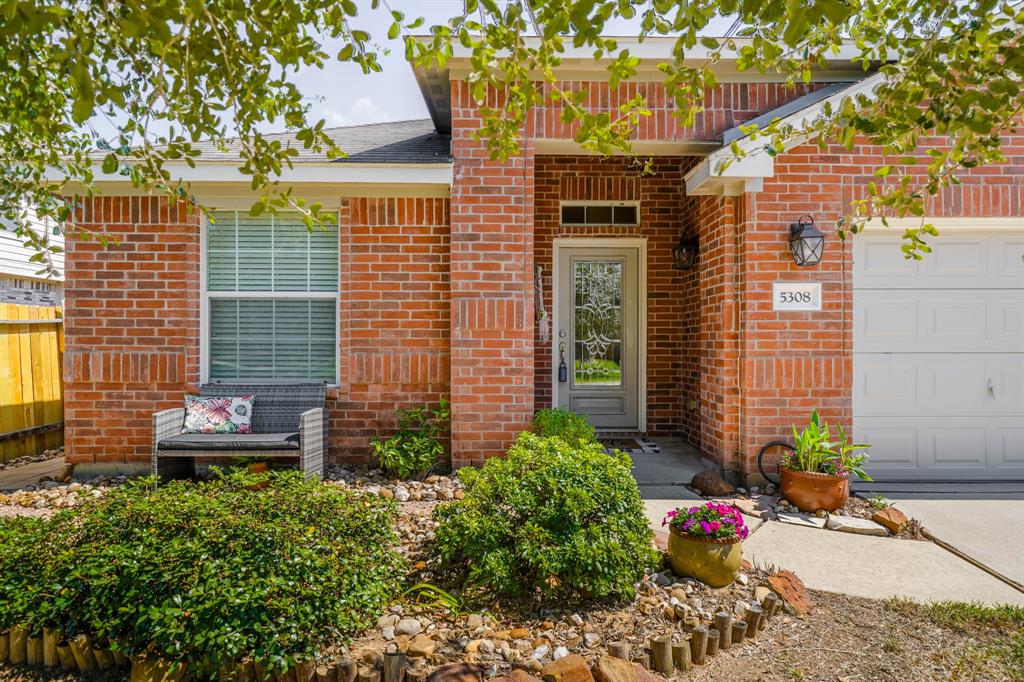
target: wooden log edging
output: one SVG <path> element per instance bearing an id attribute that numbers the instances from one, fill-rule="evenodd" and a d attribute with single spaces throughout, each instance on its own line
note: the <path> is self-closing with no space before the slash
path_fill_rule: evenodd
<path id="1" fill-rule="evenodd" d="M 20 665 L 26 663 L 27 649 L 27 634 L 24 628 L 20 626 L 15 626 L 10 629 L 9 634 L 9 650 L 8 661 L 13 665 Z"/>

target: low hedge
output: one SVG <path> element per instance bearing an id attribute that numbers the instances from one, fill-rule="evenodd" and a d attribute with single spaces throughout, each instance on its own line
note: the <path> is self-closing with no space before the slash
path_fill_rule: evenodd
<path id="1" fill-rule="evenodd" d="M 184 663 L 194 672 L 214 670 L 250 656 L 270 670 L 283 670 L 372 625 L 382 608 L 398 594 L 404 570 L 393 529 L 394 503 L 305 479 L 296 472 L 261 474 L 270 483 L 264 490 L 252 491 L 253 474 L 228 474 L 206 483 L 172 482 L 154 489 L 150 479 L 129 483 L 77 511 L 60 513 L 49 520 L 17 519 L 0 522 L 0 630 L 20 623 L 33 632 L 45 627 L 60 627 L 68 637 L 83 631 L 131 654 L 146 651 Z"/>
<path id="2" fill-rule="evenodd" d="M 624 454 L 608 455 L 600 444 L 592 441 L 572 445 L 560 437 L 545 438 L 523 432 L 504 458 L 489 458 L 480 470 L 464 469 L 458 472 L 467 492 L 463 500 L 437 506 L 433 515 L 439 523 L 434 548 L 442 565 L 466 591 L 471 600 L 497 597 L 521 599 L 541 596 L 563 598 L 630 599 L 634 594 L 634 583 L 641 579 L 645 568 L 659 561 L 638 488 L 631 474 L 631 460 Z"/>

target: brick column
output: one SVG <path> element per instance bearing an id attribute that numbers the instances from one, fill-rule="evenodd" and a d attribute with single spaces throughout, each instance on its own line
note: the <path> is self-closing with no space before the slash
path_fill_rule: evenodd
<path id="1" fill-rule="evenodd" d="M 451 150 L 456 163 L 451 206 L 451 258 L 450 263 L 451 333 L 452 466 L 480 465 L 486 457 L 502 454 L 517 433 L 527 428 L 533 412 L 533 254 L 534 154 L 532 142 L 526 140 L 520 156 L 503 163 L 491 160 L 484 144 L 472 138 L 481 117 L 464 83 L 452 82 L 453 129 Z"/>
<path id="2" fill-rule="evenodd" d="M 77 216 L 81 225 L 118 240 L 117 244 L 105 246 L 70 235 L 67 241 L 65 311 L 65 442 L 69 463 L 117 465 L 148 462 L 151 450 L 151 413 L 180 405 L 187 384 L 199 381 L 199 216 L 184 203 L 170 203 L 163 197 L 106 197 L 83 200 Z"/>
<path id="3" fill-rule="evenodd" d="M 700 449 L 727 470 L 736 469 L 739 443 L 739 402 L 738 291 L 737 241 L 739 237 L 739 198 L 706 196 L 699 199 L 698 212 L 700 235 L 699 286 L 700 296 Z"/>

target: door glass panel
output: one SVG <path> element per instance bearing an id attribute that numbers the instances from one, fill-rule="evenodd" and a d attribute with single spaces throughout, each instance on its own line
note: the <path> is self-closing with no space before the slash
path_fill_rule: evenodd
<path id="1" fill-rule="evenodd" d="M 574 381 L 575 385 L 598 386 L 622 386 L 622 335 L 623 265 L 621 261 L 599 260 L 574 260 L 573 265 L 574 293 Z"/>

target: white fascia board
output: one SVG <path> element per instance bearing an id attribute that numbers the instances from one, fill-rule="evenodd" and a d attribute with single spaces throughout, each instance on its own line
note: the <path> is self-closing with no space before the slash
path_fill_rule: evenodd
<path id="1" fill-rule="evenodd" d="M 712 152 L 685 176 L 687 194 L 707 194 L 706 188 L 701 192 L 703 184 L 713 182 L 715 178 L 734 179 L 750 179 L 772 177 L 774 173 L 774 157 L 764 150 L 765 138 L 747 136 L 735 142 L 746 156 L 736 160 L 729 144 Z M 781 124 L 798 130 L 808 127 L 824 115 L 827 106 L 836 111 L 844 100 L 862 95 L 872 96 L 885 77 L 883 73 L 875 73 L 833 95 L 781 119 Z M 786 149 L 796 147 L 812 138 L 811 134 L 799 134 L 786 141 Z M 719 170 L 721 163 L 733 159 L 727 167 Z"/>
<path id="2" fill-rule="evenodd" d="M 270 181 L 284 185 L 299 184 L 339 184 L 354 183 L 369 184 L 436 185 L 451 186 L 453 179 L 453 163 L 429 164 L 406 164 L 296 163 L 293 167 L 283 169 L 280 176 L 272 177 Z M 192 183 L 223 182 L 236 182 L 251 183 L 251 177 L 240 172 L 237 162 L 207 162 L 191 167 L 186 164 L 171 163 L 164 165 L 172 180 Z M 99 168 L 95 168 L 95 182 L 129 182 L 125 177 L 117 173 L 103 173 Z M 65 179 L 54 170 L 46 179 L 57 182 Z"/>

